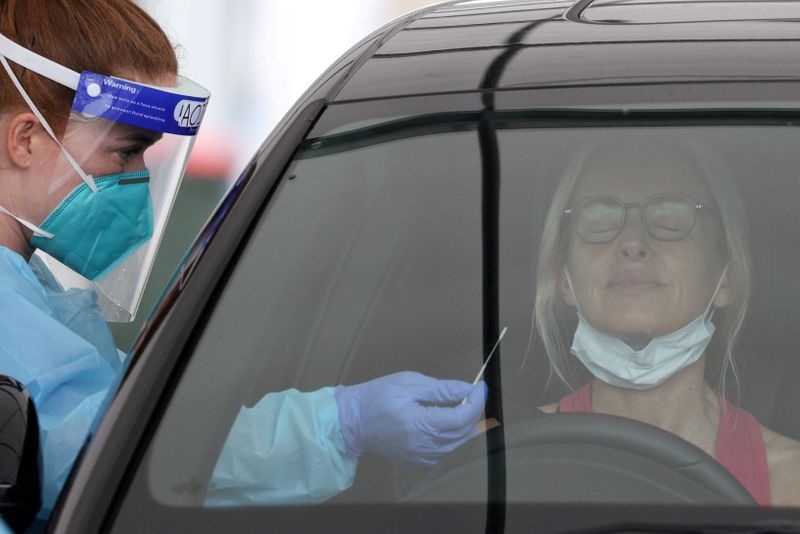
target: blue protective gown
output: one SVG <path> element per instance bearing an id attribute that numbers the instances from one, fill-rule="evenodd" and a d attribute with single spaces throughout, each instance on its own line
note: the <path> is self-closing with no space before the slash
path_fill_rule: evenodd
<path id="1" fill-rule="evenodd" d="M 352 484 L 358 459 L 348 453 L 339 425 L 338 408 L 332 386 L 309 393 L 302 393 L 294 389 L 267 395 L 251 408 L 242 408 L 235 421 L 215 467 L 206 498 L 206 506 L 230 506 L 265 503 L 280 504 L 318 503 L 348 488 Z"/>
<path id="2" fill-rule="evenodd" d="M 34 261 L 29 266 L 19 254 L 0 246 L 0 373 L 17 379 L 27 386 L 39 413 L 43 462 L 43 507 L 39 517 L 48 516 L 105 398 L 116 389 L 123 367 L 108 326 L 99 313 L 92 292 L 71 290 L 65 293 Z M 340 431 L 336 401 L 331 387 L 311 393 L 301 393 L 294 390 L 267 395 L 252 408 L 243 408 L 237 417 L 217 464 L 210 485 L 207 504 L 218 505 L 319 502 L 349 486 L 354 478 L 356 458 L 347 453 Z"/>

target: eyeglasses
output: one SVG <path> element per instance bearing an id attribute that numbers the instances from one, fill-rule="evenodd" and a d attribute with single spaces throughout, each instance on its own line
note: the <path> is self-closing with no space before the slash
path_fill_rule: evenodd
<path id="1" fill-rule="evenodd" d="M 693 201 L 687 197 L 677 194 L 656 194 L 649 197 L 642 203 L 626 203 L 615 197 L 609 196 L 597 196 L 584 199 L 571 208 L 564 210 L 564 214 L 570 217 L 577 234 L 583 241 L 593 244 L 609 243 L 619 236 L 625 226 L 627 211 L 633 208 L 640 209 L 642 222 L 649 235 L 661 241 L 672 241 L 684 239 L 692 229 L 695 223 L 697 210 L 717 211 L 713 208 Z"/>

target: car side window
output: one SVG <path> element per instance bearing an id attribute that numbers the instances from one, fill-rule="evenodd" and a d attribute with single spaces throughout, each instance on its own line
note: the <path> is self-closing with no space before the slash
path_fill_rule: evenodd
<path id="1" fill-rule="evenodd" d="M 336 138 L 316 140 L 326 149 L 316 153 L 311 142 L 295 157 L 266 209 L 213 312 L 138 471 L 131 491 L 144 493 L 155 506 L 176 508 L 201 507 L 219 454 L 241 408 L 255 406 L 265 395 L 294 389 L 305 393 L 336 385 L 358 383 L 394 372 L 411 370 L 433 376 L 471 381 L 483 360 L 482 319 L 482 149 L 474 126 L 419 133 L 399 132 L 396 138 L 336 147 Z M 797 248 L 777 246 L 785 238 L 795 245 L 800 193 L 797 129 L 791 127 L 726 125 L 722 122 L 675 127 L 651 123 L 644 126 L 538 126 L 505 122 L 496 129 L 501 171 L 499 222 L 499 317 L 508 332 L 501 346 L 503 393 L 511 414 L 534 413 L 537 407 L 557 400 L 570 389 L 549 374 L 545 353 L 531 326 L 538 249 L 555 188 L 576 152 L 601 140 L 631 141 L 645 136 L 656 144 L 696 141 L 715 154 L 720 166 L 741 189 L 751 223 L 754 264 L 754 299 L 736 353 L 742 368 L 739 401 L 765 423 L 773 422 L 785 433 L 800 438 L 800 429 L 791 415 L 795 399 L 775 369 L 796 373 L 796 364 L 790 359 L 792 323 L 800 296 L 786 288 L 800 264 Z M 360 460 L 355 485 L 330 502 L 395 502 L 423 473 L 397 469 L 365 454 Z"/>

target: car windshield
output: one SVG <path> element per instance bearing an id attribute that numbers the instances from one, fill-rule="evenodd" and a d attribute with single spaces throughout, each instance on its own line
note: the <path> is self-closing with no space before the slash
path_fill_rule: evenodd
<path id="1" fill-rule="evenodd" d="M 755 498 L 764 450 L 726 451 L 726 432 L 745 431 L 748 412 L 764 427 L 765 441 L 778 434 L 800 440 L 796 354 L 800 256 L 797 239 L 800 220 L 800 135 L 793 110 L 723 109 L 508 109 L 486 113 L 474 109 L 419 113 L 386 102 L 360 117 L 357 104 L 330 106 L 287 166 L 214 306 L 137 473 L 133 488 L 156 506 L 177 509 L 209 506 L 209 482 L 238 415 L 270 394 L 360 383 L 401 371 L 472 382 L 502 330 L 506 331 L 485 377 L 490 389 L 487 417 L 489 428 L 431 468 L 410 465 L 367 452 L 360 457 L 352 486 L 309 506 L 314 508 L 344 504 L 426 502 L 486 503 L 497 490 L 491 467 L 505 466 L 503 498 L 509 502 L 646 505 L 670 500 L 635 481 L 650 478 L 653 467 L 639 457 L 631 461 L 624 442 L 654 447 L 670 470 L 692 470 L 681 464 L 684 440 L 638 433 L 640 429 L 582 418 L 555 441 L 543 440 L 552 412 L 592 411 L 592 398 L 609 384 L 641 392 L 644 412 L 648 389 L 673 375 L 647 343 L 693 324 L 699 328 L 673 342 L 714 332 L 681 370 L 700 362 L 714 402 L 733 418 L 691 440 L 721 462 L 727 453 L 750 474 L 733 473 Z M 608 341 L 601 336 L 620 338 L 649 371 L 592 359 L 592 345 Z M 746 504 L 728 495 L 716 501 L 679 485 L 675 503 Z M 266 510 L 277 503 L 255 499 L 243 504 Z M 667 487 L 674 473 L 662 473 L 656 486 Z M 658 268 L 640 270 L 641 261 L 654 259 Z M 674 312 L 690 299 L 691 315 Z M 607 445 L 616 438 L 623 442 L 619 451 Z M 682 410 L 681 395 L 673 395 L 676 410 Z M 600 464 L 628 474 L 614 476 Z"/>

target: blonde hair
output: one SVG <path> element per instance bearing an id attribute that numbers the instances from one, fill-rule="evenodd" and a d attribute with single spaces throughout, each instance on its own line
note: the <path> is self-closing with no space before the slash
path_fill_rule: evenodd
<path id="1" fill-rule="evenodd" d="M 735 184 L 709 149 L 700 149 L 697 143 L 691 145 L 657 145 L 661 149 L 673 150 L 696 163 L 720 213 L 725 247 L 722 251 L 728 262 L 728 276 L 731 298 L 730 305 L 717 311 L 714 320 L 717 330 L 707 351 L 707 378 L 709 371 L 719 371 L 718 388 L 723 395 L 727 388 L 727 375 L 732 374 L 738 391 L 738 372 L 733 356 L 733 347 L 744 320 L 749 300 L 751 284 L 751 268 L 749 259 L 748 230 L 744 207 Z M 563 268 L 568 234 L 563 215 L 571 200 L 576 186 L 584 174 L 584 167 L 590 156 L 609 150 L 621 152 L 641 149 L 646 145 L 635 143 L 597 143 L 579 149 L 568 164 L 555 193 L 545 223 L 539 248 L 533 321 L 549 360 L 552 373 L 556 375 L 570 388 L 576 387 L 569 363 L 568 335 L 573 334 L 565 329 L 566 318 L 574 315 L 560 297 L 558 284 Z"/>

